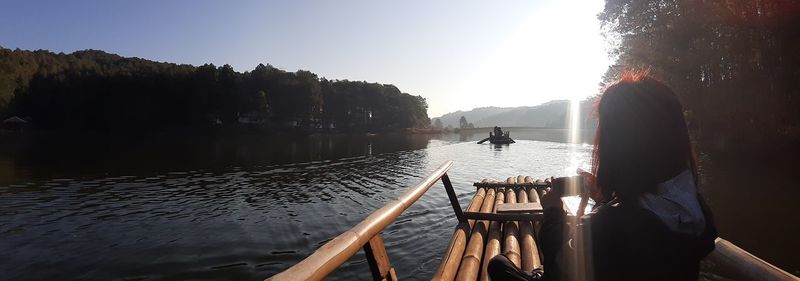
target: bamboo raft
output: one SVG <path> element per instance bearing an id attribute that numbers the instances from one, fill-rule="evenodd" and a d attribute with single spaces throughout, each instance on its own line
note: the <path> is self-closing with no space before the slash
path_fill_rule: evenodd
<path id="1" fill-rule="evenodd" d="M 511 138 L 510 137 L 510 132 L 507 131 L 503 132 L 501 128 L 497 127 L 495 127 L 494 135 L 491 131 L 488 137 L 477 142 L 477 144 L 482 144 L 487 141 L 488 141 L 492 144 L 511 144 L 516 142 Z"/>
<path id="2" fill-rule="evenodd" d="M 458 222 L 439 266 L 431 280 L 489 280 L 486 270 L 488 261 L 493 257 L 502 253 L 523 270 L 529 271 L 541 265 L 542 260 L 536 240 L 542 214 L 539 199 L 542 192 L 551 185 L 548 179 L 535 179 L 529 176 L 510 177 L 503 181 L 485 179 L 474 184 L 476 191 L 468 207 L 463 212 L 447 173 L 453 162 L 448 161 L 416 185 L 410 187 L 399 197 L 377 210 L 354 227 L 331 240 L 300 262 L 280 273 L 267 279 L 275 281 L 292 280 L 322 280 L 359 251 L 363 249 L 374 280 L 398 280 L 398 274 L 391 265 L 380 232 L 424 194 L 432 185 L 441 180 L 449 198 Z M 800 280 L 796 277 L 758 258 L 719 237 L 716 241 L 716 249 L 706 258 L 728 277 L 737 280 Z M 587 270 L 576 274 L 579 280 L 591 280 L 591 269 L 584 264 L 580 270 Z"/>
<path id="3" fill-rule="evenodd" d="M 488 141 L 492 144 L 511 144 L 516 142 L 513 139 L 506 135 L 507 136 L 491 136 L 481 140 L 476 143 L 478 144 L 482 144 Z"/>

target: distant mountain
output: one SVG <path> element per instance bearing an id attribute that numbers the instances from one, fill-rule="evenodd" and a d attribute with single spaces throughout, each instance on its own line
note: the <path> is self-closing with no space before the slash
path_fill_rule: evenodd
<path id="1" fill-rule="evenodd" d="M 454 128 L 459 128 L 459 120 L 463 115 L 469 123 L 473 123 L 477 127 L 491 127 L 495 126 L 508 127 L 530 127 L 563 128 L 567 127 L 569 105 L 569 101 L 565 100 L 556 100 L 535 106 L 507 107 L 485 107 L 477 108 L 467 111 L 458 111 L 445 114 L 439 117 L 432 118 L 432 125 L 437 118 L 441 121 L 444 127 L 451 126 Z M 586 125 L 593 127 L 594 122 L 590 117 L 595 98 L 591 98 L 586 100 L 581 101 L 581 112 L 580 117 L 583 128 L 590 128 Z"/>

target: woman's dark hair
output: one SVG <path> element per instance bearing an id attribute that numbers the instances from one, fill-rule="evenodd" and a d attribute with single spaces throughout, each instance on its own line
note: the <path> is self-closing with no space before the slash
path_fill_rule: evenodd
<path id="1" fill-rule="evenodd" d="M 595 108 L 598 119 L 598 126 L 595 139 L 592 163 L 592 169 L 597 178 L 597 182 L 607 199 L 613 192 L 621 198 L 632 197 L 653 190 L 657 184 L 667 180 L 690 168 L 697 179 L 694 156 L 681 104 L 677 97 L 668 86 L 644 73 L 627 73 L 619 80 L 608 86 L 600 98 Z"/>

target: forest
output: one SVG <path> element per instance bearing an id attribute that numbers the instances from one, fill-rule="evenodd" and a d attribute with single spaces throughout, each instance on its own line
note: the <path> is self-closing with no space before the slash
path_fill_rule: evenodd
<path id="1" fill-rule="evenodd" d="M 616 65 L 610 68 L 604 79 L 609 82 L 621 73 L 632 68 L 646 70 L 671 86 L 684 104 L 686 117 L 699 142 L 707 148 L 715 150 L 746 149 L 779 145 L 793 146 L 800 142 L 800 51 L 800 1 L 770 0 L 719 0 L 699 1 L 677 0 L 606 0 L 604 11 L 599 15 L 604 36 L 612 43 L 612 54 L 617 60 Z"/>
<path id="2" fill-rule="evenodd" d="M 612 43 L 612 54 L 618 61 L 607 73 L 605 80 L 610 81 L 629 67 L 646 69 L 672 87 L 682 101 L 699 160 L 700 190 L 707 199 L 720 235 L 754 254 L 794 274 L 798 274 L 798 258 L 793 249 L 797 248 L 796 227 L 787 229 L 780 219 L 796 212 L 799 193 L 794 175 L 800 167 L 797 160 L 800 151 L 800 32 L 800 0 L 606 0 L 604 10 L 599 16 L 604 34 Z"/>
<path id="3" fill-rule="evenodd" d="M 252 71 L 236 72 L 230 65 L 216 66 L 212 64 L 197 66 L 158 62 L 137 58 L 128 58 L 96 50 L 77 51 L 69 54 L 51 52 L 43 50 L 31 51 L 0 48 L 0 117 L 18 116 L 29 121 L 29 125 L 42 130 L 94 131 L 103 132 L 187 130 L 206 130 L 216 128 L 242 128 L 250 130 L 292 130 L 377 131 L 428 126 L 427 103 L 423 97 L 404 93 L 394 85 L 342 80 L 328 80 L 308 71 L 287 72 L 268 65 L 259 64 Z"/>

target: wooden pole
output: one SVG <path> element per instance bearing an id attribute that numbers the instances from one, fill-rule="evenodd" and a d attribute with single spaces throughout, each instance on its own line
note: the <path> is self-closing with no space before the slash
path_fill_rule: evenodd
<path id="1" fill-rule="evenodd" d="M 450 183 L 449 177 L 445 172 L 441 177 L 442 182 L 444 186 L 452 207 L 457 218 L 459 222 L 464 222 L 465 220 L 464 216 L 459 203 L 453 187 L 451 181 Z"/>
<path id="2" fill-rule="evenodd" d="M 373 276 L 373 280 L 378 281 L 386 280 L 389 281 L 396 281 L 397 279 L 395 270 L 392 268 L 380 234 L 376 234 L 364 247 L 365 255 Z"/>
<path id="3" fill-rule="evenodd" d="M 504 241 L 503 254 L 513 263 L 518 267 L 522 266 L 521 265 L 521 260 L 519 242 L 519 233 L 518 224 L 514 221 L 506 221 L 503 226 L 504 236 Z M 516 196 L 514 188 L 508 188 L 506 191 L 506 198 L 505 203 L 516 203 Z M 516 179 L 509 178 L 509 182 Z"/>
<path id="4" fill-rule="evenodd" d="M 454 279 L 458 270 L 462 257 L 466 247 L 467 237 L 469 236 L 474 220 L 466 220 L 465 222 L 461 222 L 457 225 L 445 254 L 440 265 L 432 279 L 433 280 L 437 280 L 450 281 Z M 476 193 L 467 209 L 468 212 L 474 212 L 479 210 L 484 200 L 486 189 L 480 188 Z"/>
<path id="5" fill-rule="evenodd" d="M 487 270 L 489 260 L 494 257 L 500 254 L 501 250 L 501 244 L 500 239 L 502 235 L 502 231 L 501 229 L 502 223 L 497 221 L 491 221 L 489 228 L 489 233 L 488 240 L 486 244 L 486 248 L 482 262 L 482 267 L 480 275 L 480 281 L 489 281 L 489 278 Z M 499 188 L 496 193 L 495 203 L 493 209 L 496 209 L 497 205 L 503 203 L 505 199 L 504 188 Z"/>
<path id="6" fill-rule="evenodd" d="M 479 272 L 481 266 L 481 261 L 490 221 L 480 220 L 474 226 L 457 275 L 456 280 L 467 281 L 477 280 Z M 480 211 L 482 213 L 490 213 L 493 211 L 495 200 L 495 189 L 489 188 Z"/>
<path id="7" fill-rule="evenodd" d="M 276 281 L 291 280 L 321 280 L 332 272 L 356 253 L 375 236 L 417 200 L 435 183 L 441 178 L 452 165 L 453 161 L 447 161 L 420 182 L 410 187 L 399 197 L 374 212 L 360 223 L 326 243 L 309 256 L 293 266 L 267 279 Z"/>

